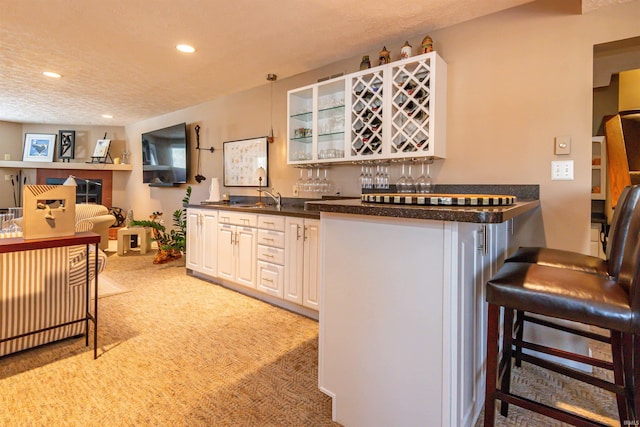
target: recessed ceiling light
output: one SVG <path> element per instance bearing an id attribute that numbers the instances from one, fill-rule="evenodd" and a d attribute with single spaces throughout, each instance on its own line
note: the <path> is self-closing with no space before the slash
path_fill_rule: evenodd
<path id="1" fill-rule="evenodd" d="M 175 47 L 180 51 L 186 53 L 191 53 L 195 52 L 195 48 L 189 45 L 183 44 L 179 44 Z"/>
<path id="2" fill-rule="evenodd" d="M 55 78 L 60 78 L 62 77 L 61 74 L 54 72 L 48 71 L 44 71 L 43 74 L 44 75 L 48 77 Z"/>
<path id="3" fill-rule="evenodd" d="M 108 119 L 112 119 L 113 117 L 112 115 L 108 114 L 102 114 L 102 117 Z"/>

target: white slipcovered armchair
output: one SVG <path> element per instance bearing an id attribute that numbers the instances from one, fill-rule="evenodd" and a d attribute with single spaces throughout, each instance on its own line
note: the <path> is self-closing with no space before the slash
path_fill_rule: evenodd
<path id="1" fill-rule="evenodd" d="M 90 231 L 99 234 L 101 238 L 99 248 L 103 250 L 108 248 L 109 232 L 109 227 L 115 223 L 116 219 L 114 215 L 109 214 L 109 210 L 106 206 L 95 204 L 86 204 L 82 203 L 75 206 L 76 214 L 75 232 Z"/>

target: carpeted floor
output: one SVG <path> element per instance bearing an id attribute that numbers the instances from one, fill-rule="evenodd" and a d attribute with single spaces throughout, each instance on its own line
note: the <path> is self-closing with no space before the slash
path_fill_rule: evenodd
<path id="1" fill-rule="evenodd" d="M 5 426 L 261 426 L 331 426 L 331 400 L 319 391 L 317 385 L 317 346 L 318 326 L 316 322 L 186 275 L 183 260 L 160 266 L 152 265 L 152 254 L 119 257 L 110 253 L 107 270 L 110 277 L 132 291 L 99 299 L 99 358 L 93 361 L 91 348 L 84 347 L 84 338 L 67 340 L 0 359 L 0 425 Z"/>
<path id="2" fill-rule="evenodd" d="M 154 254 L 118 256 L 110 251 L 106 269 L 109 277 L 131 291 L 99 299 L 99 359 L 93 360 L 92 348 L 84 347 L 84 338 L 67 340 L 0 359 L 0 426 L 76 426 L 88 424 L 102 426 L 332 426 L 331 400 L 318 390 L 317 377 L 318 326 L 316 322 L 186 275 L 183 260 L 160 266 L 151 264 Z M 601 414 L 601 421 L 616 425 L 615 403 L 611 395 L 526 364 L 515 372 L 514 388 L 554 403 L 580 407 L 585 411 Z M 496 426 L 557 426 L 562 424 L 514 407 L 507 418 L 496 416 Z M 476 425 L 482 426 L 482 417 Z"/>

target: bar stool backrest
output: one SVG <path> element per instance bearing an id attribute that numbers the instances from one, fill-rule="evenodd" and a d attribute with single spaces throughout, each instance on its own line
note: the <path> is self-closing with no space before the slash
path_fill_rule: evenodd
<path id="1" fill-rule="evenodd" d="M 640 195 L 640 185 L 626 186 L 620 196 L 616 210 L 615 208 L 610 232 L 611 236 L 607 249 L 608 271 L 610 277 L 617 277 L 620 272 L 625 254 L 625 249 L 633 250 L 638 239 L 638 231 L 640 231 L 640 220 L 633 217 L 639 207 Z"/>

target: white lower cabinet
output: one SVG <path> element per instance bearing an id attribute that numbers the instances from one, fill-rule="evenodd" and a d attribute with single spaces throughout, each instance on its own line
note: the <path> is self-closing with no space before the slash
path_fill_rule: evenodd
<path id="1" fill-rule="evenodd" d="M 187 213 L 187 268 L 233 288 L 240 284 L 238 291 L 248 287 L 246 294 L 262 299 L 261 293 L 267 296 L 263 298 L 272 303 L 295 311 L 297 306 L 300 313 L 313 317 L 319 309 L 319 256 L 320 220 L 314 219 L 264 214 L 255 214 L 222 210 L 188 208 Z"/>
<path id="2" fill-rule="evenodd" d="M 319 238 L 320 220 L 291 217 L 286 217 L 285 270 L 284 299 L 315 310 L 319 310 Z"/>
<path id="3" fill-rule="evenodd" d="M 187 212 L 186 260 L 186 264 L 187 268 L 213 277 L 217 276 L 217 225 L 218 211 L 207 209 L 193 209 L 189 208 Z"/>
<path id="4" fill-rule="evenodd" d="M 485 372 L 487 320 L 486 283 L 495 273 L 504 260 L 508 241 L 508 224 L 487 224 L 457 223 L 457 243 L 455 247 L 457 262 L 453 263 L 456 267 L 457 281 L 457 330 L 455 346 L 458 348 L 451 353 L 457 354 L 457 371 L 460 377 L 457 383 L 456 409 L 452 417 L 456 425 L 467 426 L 473 425 L 483 406 L 486 380 Z"/>
<path id="5" fill-rule="evenodd" d="M 258 219 L 258 265 L 257 263 L 258 272 L 257 289 L 266 294 L 279 298 L 283 298 L 284 287 L 285 235 L 285 218 L 283 217 L 260 215 Z"/>
<path id="6" fill-rule="evenodd" d="M 218 277 L 237 283 L 250 288 L 256 288 L 256 247 L 257 229 L 251 226 L 233 225 L 229 223 L 218 223 L 218 230 L 217 260 L 218 264 Z"/>

